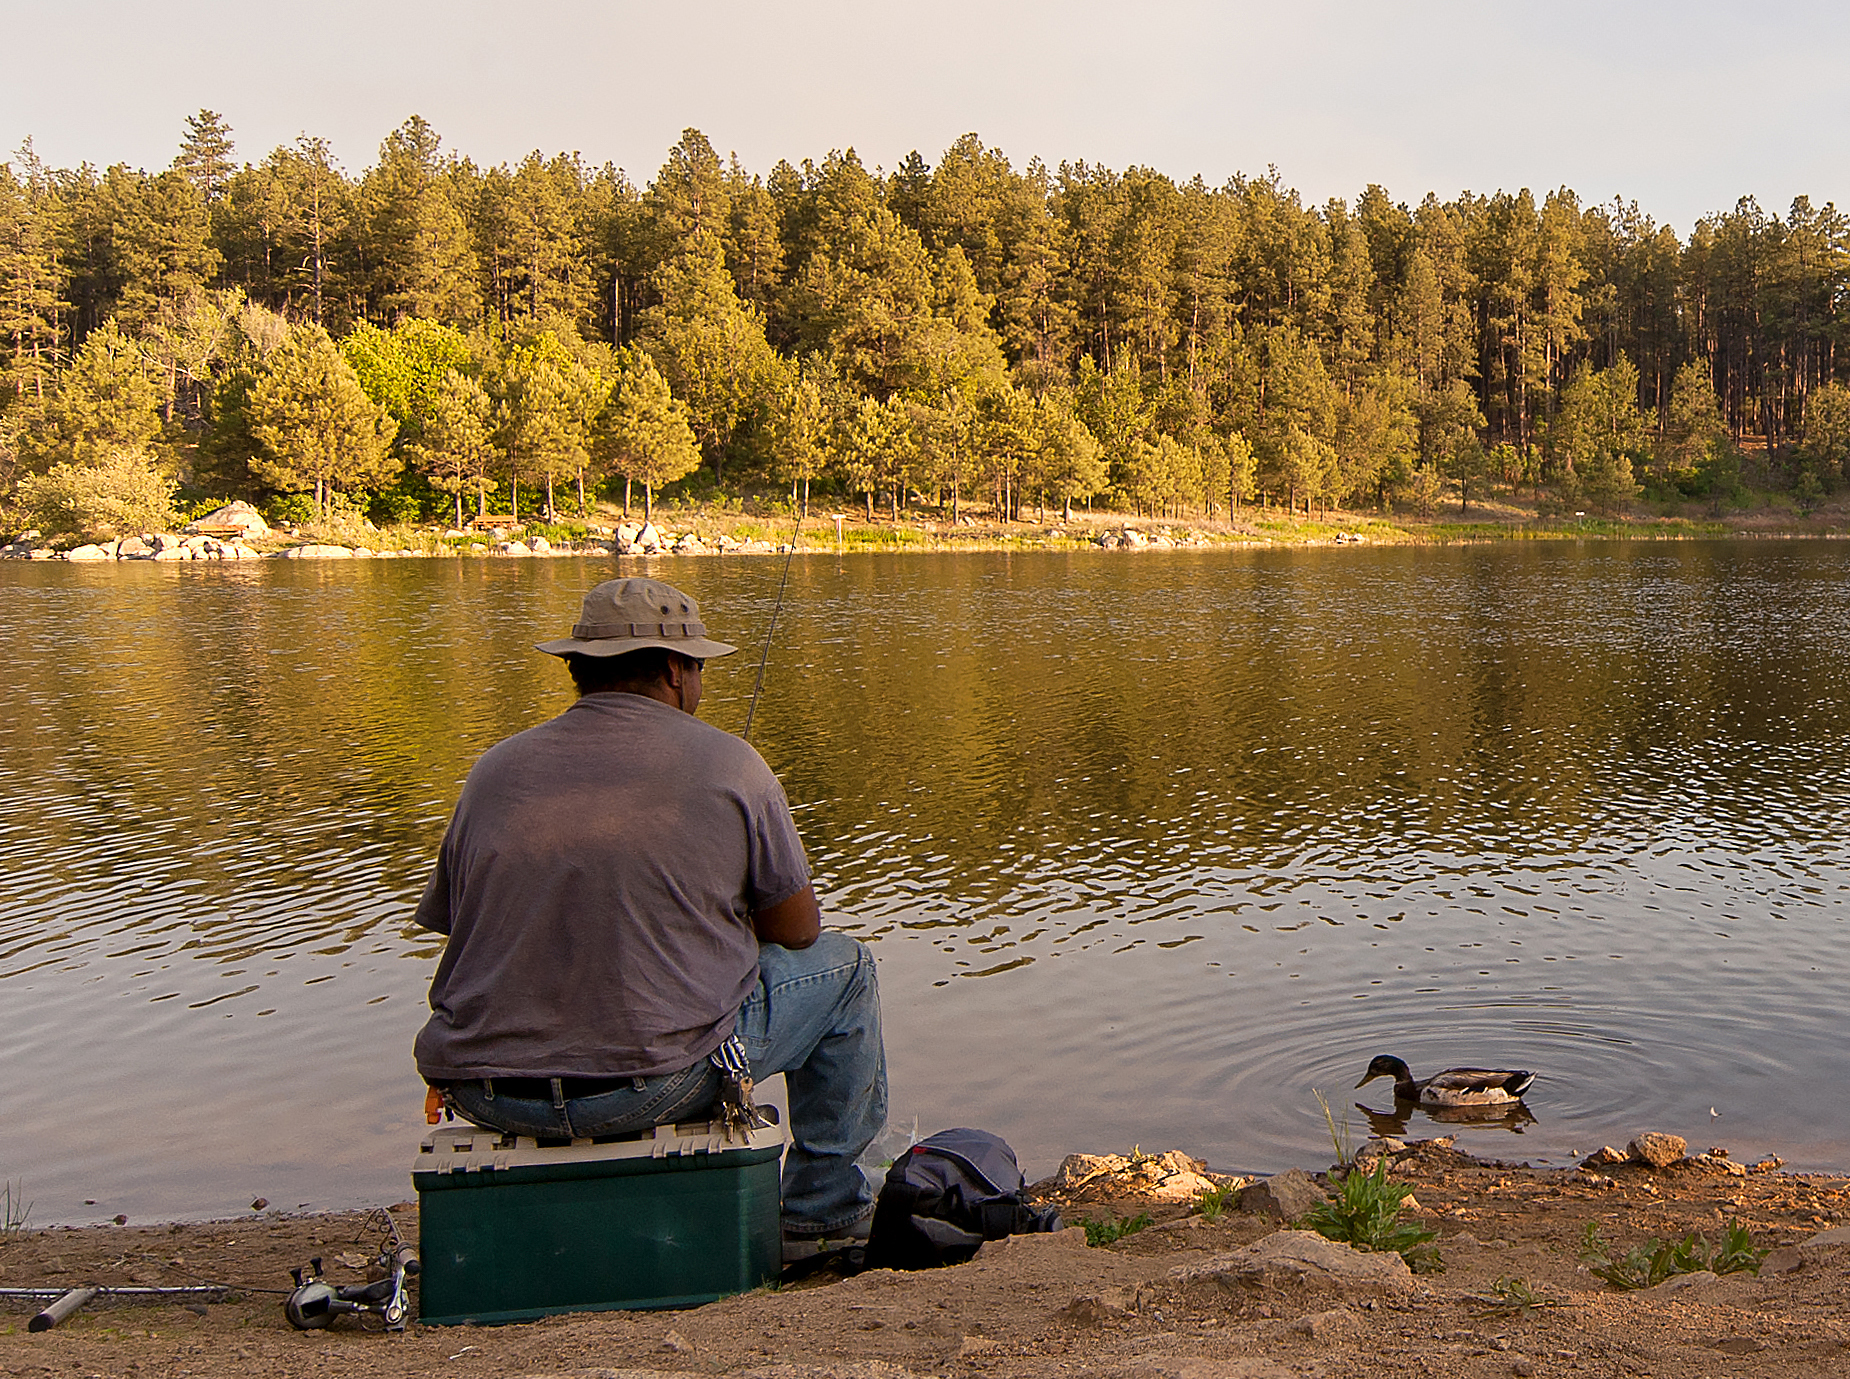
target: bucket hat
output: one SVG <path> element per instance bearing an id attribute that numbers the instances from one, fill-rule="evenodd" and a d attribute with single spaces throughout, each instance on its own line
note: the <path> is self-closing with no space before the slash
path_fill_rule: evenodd
<path id="1" fill-rule="evenodd" d="M 665 648 L 697 660 L 730 655 L 738 648 L 708 639 L 695 600 L 670 585 L 646 578 L 622 578 L 601 583 L 585 595 L 579 620 L 569 636 L 536 644 L 538 650 L 556 656 L 583 655 L 608 658 L 647 648 Z"/>

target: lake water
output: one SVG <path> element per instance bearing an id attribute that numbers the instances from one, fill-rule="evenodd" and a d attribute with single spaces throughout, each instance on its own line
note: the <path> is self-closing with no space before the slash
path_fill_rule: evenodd
<path id="1" fill-rule="evenodd" d="M 1325 1165 L 1331 1149 L 1314 1088 L 1363 1136 L 1386 1085 L 1350 1090 L 1372 1054 L 1400 1053 L 1419 1074 L 1462 1061 L 1539 1069 L 1527 1124 L 1461 1128 L 1468 1149 L 1551 1164 L 1652 1127 L 1805 1167 L 1850 1170 L 1845 918 L 1850 887 L 1850 544 L 1740 542 L 805 558 L 795 561 L 754 735 L 795 805 L 830 922 L 873 942 L 880 962 L 896 1122 L 995 1128 L 1038 1175 L 1066 1152 L 1186 1149 L 1229 1171 Z M 423 1109 L 409 1052 L 438 945 L 407 922 L 462 778 L 481 749 L 570 702 L 564 670 L 529 645 L 565 628 L 608 560 L 0 566 L 0 1173 L 33 1202 L 35 1223 L 226 1216 L 261 1194 L 277 1207 L 336 1207 L 404 1198 Z M 697 595 L 714 630 L 747 650 L 709 668 L 703 718 L 739 730 L 782 562 L 687 558 L 646 566 Z"/>

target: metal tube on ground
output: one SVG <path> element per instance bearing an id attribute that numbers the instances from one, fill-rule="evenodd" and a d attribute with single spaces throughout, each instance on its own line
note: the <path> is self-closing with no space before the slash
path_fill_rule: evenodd
<path id="1" fill-rule="evenodd" d="M 97 1287 L 84 1287 L 68 1291 L 30 1319 L 28 1326 L 29 1332 L 36 1333 L 52 1329 L 98 1295 Z"/>

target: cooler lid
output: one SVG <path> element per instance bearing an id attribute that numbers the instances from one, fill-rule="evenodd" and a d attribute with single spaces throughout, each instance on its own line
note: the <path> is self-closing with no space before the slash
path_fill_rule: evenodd
<path id="1" fill-rule="evenodd" d="M 414 1174 L 474 1172 L 689 1155 L 723 1156 L 731 1152 L 782 1148 L 786 1132 L 781 1124 L 768 1125 L 747 1133 L 732 1131 L 729 1135 L 721 1122 L 695 1122 L 661 1126 L 601 1142 L 588 1138 L 572 1140 L 569 1144 L 539 1144 L 536 1140 L 459 1121 L 435 1128 L 423 1138 L 411 1169 Z"/>

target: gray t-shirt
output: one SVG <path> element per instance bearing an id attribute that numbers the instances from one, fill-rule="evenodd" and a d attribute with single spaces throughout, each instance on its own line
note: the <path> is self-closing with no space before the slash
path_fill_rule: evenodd
<path id="1" fill-rule="evenodd" d="M 415 1040 L 418 1070 L 433 1081 L 509 1076 L 651 1077 L 683 1068 L 706 1056 L 731 1033 L 738 1009 L 756 982 L 758 948 L 751 915 L 788 899 L 810 884 L 807 863 L 782 787 L 757 752 L 742 740 L 652 698 L 615 692 L 583 696 L 566 713 L 490 747 L 470 772 L 415 918 L 421 926 L 450 936 L 428 998 L 434 1013 Z"/>

